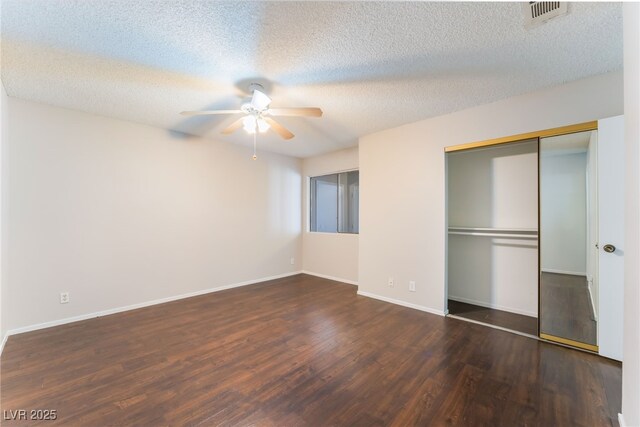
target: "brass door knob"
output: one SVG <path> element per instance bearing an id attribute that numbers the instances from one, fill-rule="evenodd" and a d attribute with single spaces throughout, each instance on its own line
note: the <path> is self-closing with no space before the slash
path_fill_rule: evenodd
<path id="1" fill-rule="evenodd" d="M 610 244 L 607 244 L 603 246 L 603 250 L 608 253 L 612 253 L 615 252 L 616 248 L 615 246 Z"/>

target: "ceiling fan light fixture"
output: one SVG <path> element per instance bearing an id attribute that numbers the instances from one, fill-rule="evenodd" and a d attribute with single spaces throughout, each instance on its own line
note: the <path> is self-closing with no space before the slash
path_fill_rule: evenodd
<path id="1" fill-rule="evenodd" d="M 251 115 L 247 115 L 243 120 L 243 127 L 246 132 L 250 134 L 252 134 L 256 133 L 256 127 L 257 123 L 255 116 Z"/>
<path id="2" fill-rule="evenodd" d="M 271 127 L 270 124 L 263 119 L 261 118 L 256 119 L 258 130 L 261 133 L 267 132 L 270 128 Z"/>

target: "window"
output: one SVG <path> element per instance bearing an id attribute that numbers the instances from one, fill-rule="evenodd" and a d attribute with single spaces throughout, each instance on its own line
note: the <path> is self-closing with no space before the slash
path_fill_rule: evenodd
<path id="1" fill-rule="evenodd" d="M 310 230 L 314 232 L 343 233 L 359 233 L 359 170 L 310 178 Z"/>

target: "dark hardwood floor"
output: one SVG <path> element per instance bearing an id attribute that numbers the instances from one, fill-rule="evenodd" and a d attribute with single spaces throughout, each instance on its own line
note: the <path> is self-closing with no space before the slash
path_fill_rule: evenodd
<path id="1" fill-rule="evenodd" d="M 164 425 L 369 426 L 381 425 L 464 426 L 613 426 L 621 403 L 621 364 L 597 356 L 451 318 L 442 317 L 356 295 L 356 287 L 305 275 L 301 275 L 9 337 L 1 361 L 2 410 L 57 409 L 58 419 L 39 424 L 96 426 L 115 425 L 158 426 Z M 5 420 L 4 425 L 21 424 Z"/>
<path id="2" fill-rule="evenodd" d="M 541 294 L 540 306 L 541 310 L 541 332 L 593 345 L 597 345 L 597 322 L 595 321 L 588 291 L 586 278 L 582 276 L 543 272 L 541 276 L 540 290 Z"/>
<path id="3" fill-rule="evenodd" d="M 451 300 L 448 300 L 448 307 L 449 313 L 461 317 L 513 330 L 535 336 L 538 336 L 538 322 L 537 318 L 499 310 L 474 305 Z"/>

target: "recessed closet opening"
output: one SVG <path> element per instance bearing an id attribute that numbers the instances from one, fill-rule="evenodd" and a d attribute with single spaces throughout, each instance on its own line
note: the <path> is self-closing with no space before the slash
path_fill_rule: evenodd
<path id="1" fill-rule="evenodd" d="M 448 271 L 447 302 L 450 315 L 507 329 L 534 336 L 538 336 L 538 137 L 512 143 L 447 153 Z"/>
<path id="2" fill-rule="evenodd" d="M 624 168 L 624 117 L 618 116 L 602 120 L 446 148 L 447 234 L 447 308 L 450 316 L 540 338 L 544 340 L 585 350 L 618 360 L 622 358 L 622 326 L 624 250 Z"/>

